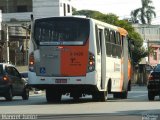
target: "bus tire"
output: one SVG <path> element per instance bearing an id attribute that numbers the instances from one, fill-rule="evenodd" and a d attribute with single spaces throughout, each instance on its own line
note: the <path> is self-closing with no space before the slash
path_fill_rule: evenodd
<path id="1" fill-rule="evenodd" d="M 106 96 L 107 92 L 105 91 L 99 91 L 101 92 L 94 93 L 92 96 L 93 100 L 95 101 L 102 102 L 106 102 L 107 101 Z"/>
<path id="2" fill-rule="evenodd" d="M 128 91 L 124 91 L 122 92 L 114 93 L 113 96 L 114 98 L 119 99 L 127 99 L 128 95 Z"/>
<path id="3" fill-rule="evenodd" d="M 78 101 L 79 100 L 79 96 L 73 96 L 74 101 Z"/>
<path id="4" fill-rule="evenodd" d="M 113 98 L 116 98 L 114 99 L 120 98 L 120 94 L 118 93 L 113 93 Z"/>
<path id="5" fill-rule="evenodd" d="M 121 99 L 127 99 L 128 95 L 128 91 L 125 91 L 121 93 Z"/>
<path id="6" fill-rule="evenodd" d="M 8 101 L 12 101 L 13 96 L 12 92 L 12 88 L 10 87 L 9 87 L 5 96 L 5 99 Z"/>
<path id="7" fill-rule="evenodd" d="M 29 89 L 25 87 L 22 94 L 22 99 L 24 100 L 28 100 L 29 98 Z"/>
<path id="8" fill-rule="evenodd" d="M 62 96 L 60 92 L 59 94 L 57 90 L 55 93 L 55 90 L 50 89 L 46 89 L 46 99 L 48 103 L 56 102 L 60 102 L 61 100 L 61 96 Z M 57 92 L 57 93 L 56 94 L 56 92 Z"/>

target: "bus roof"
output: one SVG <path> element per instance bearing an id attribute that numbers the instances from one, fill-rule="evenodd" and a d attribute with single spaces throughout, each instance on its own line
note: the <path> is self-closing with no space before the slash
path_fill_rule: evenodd
<path id="1" fill-rule="evenodd" d="M 125 29 L 117 26 L 106 23 L 92 18 L 88 18 L 90 19 L 99 24 L 99 25 L 106 26 L 109 28 L 119 32 L 121 35 L 126 36 L 128 33 Z"/>

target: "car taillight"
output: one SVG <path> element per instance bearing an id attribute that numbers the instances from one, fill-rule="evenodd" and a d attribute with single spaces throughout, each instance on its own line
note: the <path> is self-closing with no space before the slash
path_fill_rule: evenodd
<path id="1" fill-rule="evenodd" d="M 93 54 L 91 53 L 89 53 L 88 64 L 88 72 L 91 72 L 95 70 L 95 58 Z"/>
<path id="2" fill-rule="evenodd" d="M 4 81 L 8 81 L 10 79 L 6 76 L 2 76 L 4 77 L 2 78 Z"/>
<path id="3" fill-rule="evenodd" d="M 153 75 L 149 75 L 148 80 L 153 80 L 154 79 Z"/>
<path id="4" fill-rule="evenodd" d="M 34 57 L 34 53 L 32 53 L 34 52 L 30 53 L 29 58 L 29 71 L 33 72 L 34 70 L 34 64 L 35 62 Z"/>

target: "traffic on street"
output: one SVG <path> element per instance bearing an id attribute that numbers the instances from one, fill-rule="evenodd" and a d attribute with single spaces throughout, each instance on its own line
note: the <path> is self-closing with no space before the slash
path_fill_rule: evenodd
<path id="1" fill-rule="evenodd" d="M 21 0 L 0 0 L 0 120 L 53 120 L 160 120 L 160 29 L 160 0 L 122 0 L 118 1 L 108 0 Z"/>
<path id="2" fill-rule="evenodd" d="M 123 119 L 127 118 L 129 119 L 134 118 L 134 120 L 141 120 L 143 116 L 148 115 L 159 115 L 160 113 L 160 103 L 159 105 L 160 100 L 158 96 L 157 98 L 156 96 L 155 101 L 149 101 L 147 95 L 147 90 L 146 86 L 133 86 L 131 92 L 129 92 L 128 99 L 120 100 L 122 99 L 113 99 L 112 95 L 108 95 L 108 101 L 106 102 L 95 102 L 93 101 L 91 96 L 88 96 L 84 98 L 81 98 L 77 101 L 75 101 L 69 97 L 65 96 L 62 97 L 62 101 L 57 103 L 53 103 L 51 104 L 46 102 L 44 92 L 40 94 L 38 94 L 30 93 L 30 99 L 26 101 L 22 100 L 21 97 L 15 97 L 12 102 L 8 102 L 4 100 L 6 99 L 1 98 L 0 101 L 0 108 L 1 114 L 30 114 L 37 115 L 38 119 L 43 118 L 62 119 L 62 118 L 66 120 L 72 119 L 72 120 L 76 119 L 77 120 L 81 118 L 84 119 L 86 118 L 90 120 L 91 118 L 96 120 L 96 118 L 104 120 L 104 119 L 109 118 L 114 120 L 116 117 L 120 116 L 120 120 Z M 112 119 L 111 118 L 112 115 Z"/>

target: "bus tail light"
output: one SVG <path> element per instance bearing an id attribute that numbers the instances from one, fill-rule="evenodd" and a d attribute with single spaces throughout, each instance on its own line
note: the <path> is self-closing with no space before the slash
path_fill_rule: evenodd
<path id="1" fill-rule="evenodd" d="M 34 70 L 34 61 L 35 63 L 34 57 L 34 53 L 32 53 L 34 52 L 30 53 L 29 58 L 29 71 L 33 72 Z"/>
<path id="2" fill-rule="evenodd" d="M 88 72 L 91 72 L 95 70 L 95 58 L 93 54 L 89 52 L 88 65 Z"/>

